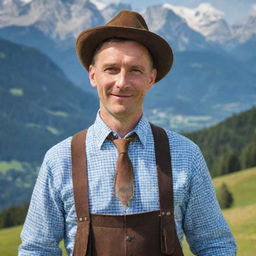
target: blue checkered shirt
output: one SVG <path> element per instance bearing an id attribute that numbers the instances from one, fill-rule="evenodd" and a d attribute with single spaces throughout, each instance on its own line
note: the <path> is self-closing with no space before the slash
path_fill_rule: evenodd
<path id="1" fill-rule="evenodd" d="M 167 130 L 171 151 L 173 174 L 174 204 L 174 213 L 177 232 L 180 242 L 185 234 L 193 254 L 203 256 L 236 256 L 236 245 L 231 233 L 224 219 L 216 199 L 214 190 L 208 170 L 199 148 L 188 139 L 174 132 Z M 88 130 L 86 144 L 86 151 L 88 162 L 89 200 L 90 212 L 96 214 L 133 214 L 159 210 L 159 194 L 152 132 L 149 123 L 142 117 L 134 130 L 130 132 L 127 136 L 134 132 L 139 136 L 129 145 L 129 155 L 134 168 L 135 192 L 128 208 L 124 208 L 114 193 L 115 166 L 118 152 L 112 142 L 106 139 L 111 130 L 101 119 L 98 113 L 95 123 Z M 64 239 L 67 252 L 72 255 L 77 226 L 72 183 L 70 137 L 51 148 L 46 154 L 34 189 L 28 214 L 21 234 L 22 242 L 19 248 L 19 256 L 47 256 L 62 255 L 59 246 L 59 242 Z"/>

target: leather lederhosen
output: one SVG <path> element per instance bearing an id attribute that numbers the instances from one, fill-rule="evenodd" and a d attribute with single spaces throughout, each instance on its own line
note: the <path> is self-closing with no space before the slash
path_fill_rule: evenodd
<path id="1" fill-rule="evenodd" d="M 172 176 L 171 161 L 168 137 L 163 129 L 155 126 L 151 124 L 154 140 L 159 190 L 160 210 L 138 214 L 126 215 L 102 215 L 89 213 L 88 194 L 88 180 L 85 147 L 86 129 L 74 135 L 71 143 L 72 155 L 72 174 L 74 195 L 77 218 L 77 231 L 76 235 L 73 256 L 161 256 L 166 255 L 179 256 L 183 256 L 182 250 L 177 236 L 174 219 Z"/>

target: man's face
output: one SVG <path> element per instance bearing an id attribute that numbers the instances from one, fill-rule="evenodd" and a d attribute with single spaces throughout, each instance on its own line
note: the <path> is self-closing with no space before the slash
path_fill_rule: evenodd
<path id="1" fill-rule="evenodd" d="M 108 118 L 113 117 L 118 119 L 122 119 L 131 117 L 138 118 L 141 116 L 143 103 L 146 92 L 152 88 L 156 77 L 156 70 L 152 68 L 152 62 L 149 56 L 148 50 L 142 45 L 133 41 L 123 41 L 121 42 L 107 42 L 103 44 L 94 59 L 94 63 L 89 67 L 89 75 L 90 81 L 93 87 L 97 88 L 100 101 L 100 113 L 103 118 Z"/>

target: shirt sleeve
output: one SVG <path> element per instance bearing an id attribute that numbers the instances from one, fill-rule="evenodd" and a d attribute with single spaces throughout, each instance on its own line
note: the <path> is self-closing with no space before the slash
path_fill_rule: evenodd
<path id="1" fill-rule="evenodd" d="M 215 192 L 207 166 L 203 157 L 198 147 L 192 161 L 192 175 L 184 221 L 184 231 L 191 250 L 195 255 L 202 256 L 236 256 L 236 246 L 235 241 L 227 224 L 222 214 L 221 210 L 217 201 Z"/>
<path id="2" fill-rule="evenodd" d="M 59 242 L 63 239 L 64 233 L 64 223 L 63 204 L 59 194 L 54 186 L 54 181 L 51 168 L 48 160 L 47 153 L 41 167 L 32 196 L 29 209 L 23 229 L 21 233 L 21 238 L 22 242 L 19 248 L 18 256 L 57 256 L 62 255 L 61 249 L 59 247 Z"/>

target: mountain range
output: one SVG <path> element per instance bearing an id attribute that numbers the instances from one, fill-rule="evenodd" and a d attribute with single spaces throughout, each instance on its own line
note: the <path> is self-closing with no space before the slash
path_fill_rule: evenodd
<path id="1" fill-rule="evenodd" d="M 82 29 L 103 24 L 108 19 L 121 9 L 131 9 L 130 5 L 116 4 L 101 6 L 87 0 L 37 0 L 30 1 L 6 0 L 0 2 L 0 36 L 5 39 L 0 39 L 0 150 L 0 209 L 27 201 L 30 196 L 39 165 L 46 150 L 52 145 L 92 123 L 98 108 L 97 100 L 94 94 L 80 88 L 90 88 L 86 73 L 77 60 L 74 49 L 75 38 Z M 145 114 L 152 122 L 177 130 L 193 130 L 213 124 L 237 112 L 250 108 L 256 102 L 256 74 L 255 70 L 256 62 L 254 47 L 255 34 L 253 30 L 253 18 L 252 14 L 240 24 L 236 24 L 236 30 L 226 22 L 222 14 L 206 5 L 201 6 L 197 11 L 191 10 L 191 17 L 186 20 L 182 13 L 189 12 L 189 10 L 170 6 L 166 5 L 148 6 L 143 13 L 151 29 L 165 37 L 173 47 L 175 59 L 173 69 L 164 80 L 157 84 L 149 94 L 145 103 Z M 209 166 L 213 168 L 215 176 L 220 173 L 219 168 L 224 168 L 226 163 L 221 154 L 227 150 L 227 160 L 234 156 L 242 165 L 246 159 L 244 155 L 248 152 L 254 152 L 254 146 L 251 142 L 255 139 L 255 108 L 245 114 L 241 114 L 218 126 L 188 135 L 200 145 L 205 153 Z M 230 32 L 230 38 L 219 37 L 212 32 L 209 37 L 199 30 L 207 24 L 205 17 L 209 17 L 209 24 L 215 20 L 219 24 L 224 24 Z M 191 21 L 193 16 L 204 18 L 206 23 Z M 243 37 L 234 36 L 243 32 L 242 27 L 248 28 Z M 238 156 L 241 148 L 243 148 L 243 157 Z M 214 159 L 222 163 L 214 166 Z M 219 145 L 212 143 L 214 139 Z M 216 156 L 213 160 L 209 155 Z M 218 140 L 213 136 L 219 136 Z"/>
<path id="2" fill-rule="evenodd" d="M 0 27 L 18 26 L 23 27 L 28 27 L 32 26 L 56 40 L 59 40 L 67 45 L 72 44 L 74 38 L 84 29 L 103 24 L 111 18 L 122 9 L 132 9 L 130 5 L 122 3 L 100 4 L 100 1 L 92 0 L 5 0 L 0 2 Z M 172 36 L 173 31 L 168 29 L 181 25 L 181 32 L 187 25 L 189 29 L 197 32 L 204 37 L 207 41 L 218 42 L 222 47 L 229 48 L 235 47 L 252 39 L 256 32 L 256 6 L 252 9 L 248 16 L 239 22 L 234 24 L 229 24 L 225 19 L 225 14 L 206 2 L 201 4 L 196 8 L 191 8 L 180 6 L 175 6 L 168 3 L 154 6 L 146 6 L 143 13 L 147 18 L 150 12 L 154 10 L 153 15 L 149 18 L 153 18 L 149 26 L 153 31 L 158 33 L 163 24 L 169 24 L 164 32 Z M 178 50 L 182 50 L 187 48 L 178 48 L 174 48 Z"/>
<path id="3" fill-rule="evenodd" d="M 172 72 L 162 81 L 157 84 L 146 100 L 145 107 L 145 115 L 156 123 L 179 130 L 198 129 L 215 123 L 235 113 L 249 108 L 255 104 L 256 80 L 256 32 L 256 11 L 252 10 L 240 23 L 230 24 L 225 20 L 225 15 L 208 3 L 204 3 L 195 8 L 180 7 L 167 4 L 161 4 L 153 6 L 146 6 L 142 13 L 148 23 L 150 29 L 164 37 L 170 44 L 174 51 L 174 66 Z M 91 90 L 86 72 L 81 66 L 76 56 L 75 49 L 75 39 L 82 30 L 94 26 L 102 25 L 122 9 L 131 9 L 131 6 L 123 3 L 104 4 L 98 0 L 6 0 L 0 2 L 0 37 L 35 48 L 43 52 L 56 63 L 73 83 L 87 90 Z"/>

